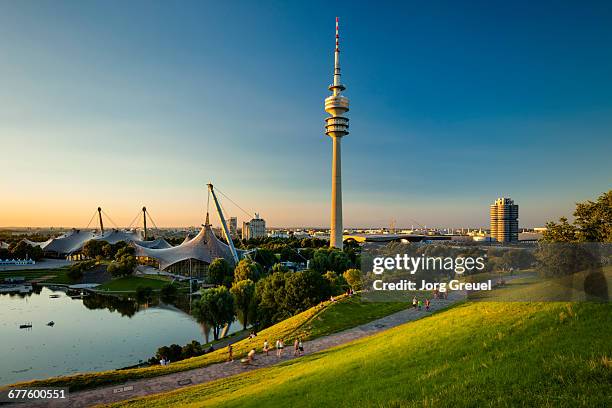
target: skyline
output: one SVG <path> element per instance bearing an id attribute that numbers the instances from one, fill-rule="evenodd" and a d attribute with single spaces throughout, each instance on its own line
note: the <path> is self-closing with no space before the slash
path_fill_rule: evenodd
<path id="1" fill-rule="evenodd" d="M 333 70 L 333 21 L 338 14 L 342 25 L 344 81 L 351 90 L 351 135 L 343 153 L 345 227 L 387 226 L 392 218 L 399 227 L 418 223 L 438 227 L 487 226 L 489 205 L 498 197 L 509 196 L 520 205 L 519 226 L 530 228 L 572 213 L 575 202 L 593 199 L 610 188 L 612 133 L 612 50 L 607 46 L 612 38 L 612 10 L 604 2 L 583 4 L 579 7 L 517 4 L 467 8 L 452 4 L 391 6 L 383 2 L 375 7 L 390 10 L 381 18 L 373 18 L 372 8 L 361 2 L 339 3 L 331 7 L 320 1 L 298 6 L 240 3 L 239 7 L 199 2 L 171 5 L 154 2 L 135 2 L 110 9 L 103 3 L 24 2 L 0 5 L 0 48 L 5 56 L 0 62 L 0 143 L 2 159 L 0 226 L 84 226 L 99 205 L 120 225 L 127 224 L 144 204 L 159 226 L 188 226 L 203 223 L 206 204 L 206 183 L 212 182 L 248 211 L 259 212 L 270 226 L 329 226 L 331 145 L 325 133 L 323 103 Z M 228 202 L 225 216 L 246 216 Z"/>

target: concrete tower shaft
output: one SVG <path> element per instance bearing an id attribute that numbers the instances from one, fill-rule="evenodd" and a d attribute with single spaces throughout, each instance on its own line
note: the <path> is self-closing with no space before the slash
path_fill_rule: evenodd
<path id="1" fill-rule="evenodd" d="M 343 249 L 343 229 L 342 206 L 341 160 L 341 143 L 342 137 L 348 135 L 349 120 L 345 115 L 349 110 L 349 99 L 341 93 L 347 88 L 341 83 L 339 36 L 339 19 L 336 17 L 336 40 L 334 56 L 334 68 L 333 83 L 328 88 L 333 94 L 325 99 L 325 110 L 330 116 L 326 118 L 325 133 L 332 138 L 333 142 L 332 161 L 332 191 L 331 214 L 330 241 L 330 247 Z"/>

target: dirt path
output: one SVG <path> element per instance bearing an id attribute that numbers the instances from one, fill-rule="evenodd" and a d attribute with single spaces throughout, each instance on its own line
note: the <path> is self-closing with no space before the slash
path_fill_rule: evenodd
<path id="1" fill-rule="evenodd" d="M 256 358 L 255 364 L 251 366 L 245 366 L 238 359 L 232 362 L 220 363 L 192 370 L 156 377 L 131 381 L 122 384 L 71 393 L 68 401 L 62 402 L 56 401 L 52 402 L 23 404 L 20 406 L 35 407 L 87 407 L 95 405 L 112 403 L 138 397 L 162 393 L 192 385 L 200 384 L 235 375 L 248 371 L 273 365 L 283 361 L 294 359 L 292 345 L 288 344 L 281 359 L 276 356 L 275 351 L 271 351 L 269 357 L 259 353 Z M 410 308 L 382 318 L 338 333 L 312 340 L 304 343 L 305 354 L 311 354 L 392 328 L 407 322 L 419 319 L 465 298 L 465 292 L 455 292 L 450 294 L 447 300 L 440 299 L 432 300 L 430 312 Z"/>

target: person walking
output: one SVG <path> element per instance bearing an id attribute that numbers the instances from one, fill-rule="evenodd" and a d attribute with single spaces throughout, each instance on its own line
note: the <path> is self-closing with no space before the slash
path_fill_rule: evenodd
<path id="1" fill-rule="evenodd" d="M 304 348 L 303 343 L 301 338 L 297 338 L 299 339 L 298 346 L 299 350 L 299 354 L 302 355 L 304 354 Z"/>
<path id="2" fill-rule="evenodd" d="M 418 302 L 416 297 L 417 296 L 413 297 L 412 304 L 414 309 L 418 308 L 417 307 L 417 304 Z"/>
<path id="3" fill-rule="evenodd" d="M 284 339 L 281 339 L 280 342 L 280 346 L 279 357 L 282 358 L 283 353 L 285 345 L 284 343 Z"/>
<path id="4" fill-rule="evenodd" d="M 233 361 L 233 348 L 232 344 L 229 344 L 228 347 L 228 360 L 226 361 L 230 362 Z"/>
<path id="5" fill-rule="evenodd" d="M 297 337 L 294 342 L 294 355 L 295 357 L 299 356 L 299 341 Z"/>
<path id="6" fill-rule="evenodd" d="M 422 300 L 418 300 L 418 310 L 421 311 L 423 306 L 423 302 Z"/>
<path id="7" fill-rule="evenodd" d="M 263 345 L 263 351 L 267 357 L 269 354 L 269 344 L 266 338 Z"/>
<path id="8" fill-rule="evenodd" d="M 425 300 L 425 305 L 426 311 L 429 311 L 430 309 L 430 300 L 428 299 Z"/>

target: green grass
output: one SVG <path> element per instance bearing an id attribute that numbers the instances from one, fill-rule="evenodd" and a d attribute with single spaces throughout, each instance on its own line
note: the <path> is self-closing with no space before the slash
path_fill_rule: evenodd
<path id="1" fill-rule="evenodd" d="M 391 313 L 407 305 L 364 303 L 363 307 L 355 305 L 355 300 L 340 296 L 336 302 L 327 301 L 259 332 L 256 338 L 237 341 L 233 345 L 235 357 L 241 357 L 253 348 L 261 352 L 263 342 L 266 338 L 272 345 L 278 338 L 284 338 L 287 345 L 290 341 L 298 336 L 307 339 L 325 335 L 329 333 L 358 325 L 370 320 L 384 316 L 387 311 Z M 42 387 L 69 387 L 71 391 L 80 390 L 142 378 L 149 378 L 177 372 L 185 371 L 225 361 L 227 357 L 227 351 L 225 347 L 209 354 L 175 362 L 167 366 L 154 366 L 150 367 L 79 374 L 20 383 L 19 386 Z M 329 310 L 340 319 L 338 324 L 332 324 L 329 319 L 329 315 L 324 314 Z M 351 314 L 352 318 L 344 318 L 337 311 L 345 311 Z M 365 316 L 356 317 L 358 310 Z M 322 319 L 316 320 L 320 315 L 326 316 Z M 352 303 L 345 307 L 344 302 Z"/>
<path id="2" fill-rule="evenodd" d="M 377 407 L 466 406 L 512 407 L 520 406 L 577 407 L 612 406 L 612 305 L 607 303 L 510 303 L 470 302 L 384 332 L 318 353 L 271 367 L 168 393 L 122 403 L 116 406 L 143 407 L 255 407 L 272 406 L 285 407 L 335 406 L 344 407 L 371 406 Z"/>
<path id="3" fill-rule="evenodd" d="M 44 283 L 67 284 L 75 283 L 68 278 L 67 273 L 68 269 L 64 267 L 61 268 L 47 269 L 16 270 L 10 271 L 0 271 L 0 283 L 4 282 L 4 279 L 8 277 L 23 276 L 28 281 L 40 278 L 46 276 L 54 276 L 43 280 Z"/>
<path id="4" fill-rule="evenodd" d="M 155 290 L 161 289 L 164 286 L 171 282 L 167 279 L 153 278 L 134 276 L 127 276 L 113 279 L 97 287 L 96 290 L 106 292 L 134 292 L 139 287 L 149 287 Z"/>
<path id="5" fill-rule="evenodd" d="M 355 294 L 355 296 L 333 303 L 313 319 L 306 325 L 305 330 L 308 334 L 307 338 L 314 338 L 334 333 L 372 321 L 405 309 L 411 305 L 409 302 L 387 302 L 373 303 L 361 301 L 360 296 Z"/>
<path id="6" fill-rule="evenodd" d="M 580 301 L 589 300 L 584 290 L 584 283 L 588 272 L 584 271 L 561 277 L 555 277 L 545 278 L 538 276 L 523 277 L 510 280 L 502 287 L 490 292 L 481 291 L 470 293 L 470 299 L 501 301 Z M 612 286 L 612 266 L 607 266 L 602 269 L 602 274 L 607 282 L 608 291 Z"/>

